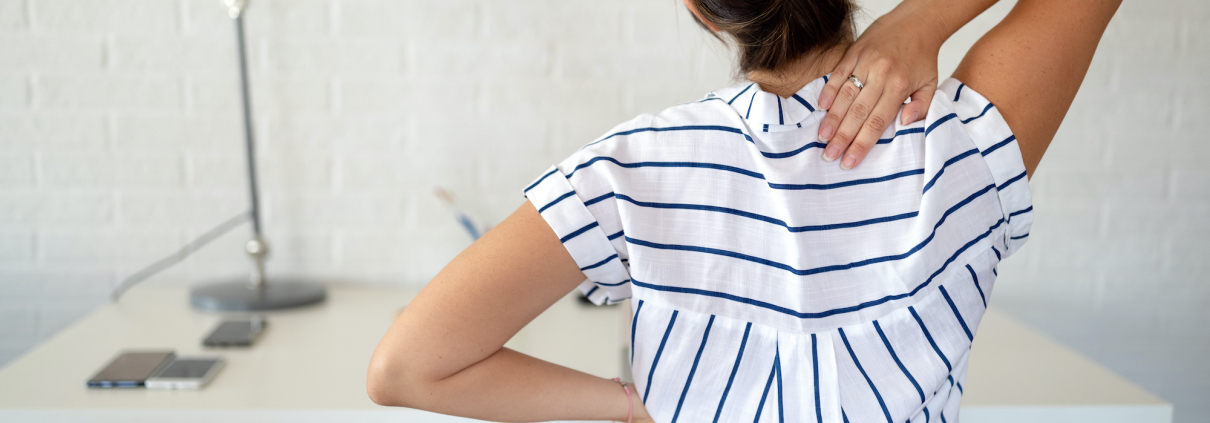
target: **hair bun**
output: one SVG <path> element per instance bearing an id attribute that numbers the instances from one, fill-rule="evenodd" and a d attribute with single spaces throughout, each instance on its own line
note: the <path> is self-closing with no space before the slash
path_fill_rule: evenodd
<path id="1" fill-rule="evenodd" d="M 755 70 L 776 70 L 809 52 L 838 43 L 850 32 L 846 26 L 855 7 L 850 0 L 688 0 L 698 10 L 696 16 L 704 26 L 708 24 L 731 36 L 741 53 L 739 62 L 740 70 L 745 73 Z"/>

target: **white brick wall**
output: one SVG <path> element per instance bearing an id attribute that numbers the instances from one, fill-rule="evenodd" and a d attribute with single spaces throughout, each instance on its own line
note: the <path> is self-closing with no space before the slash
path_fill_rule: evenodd
<path id="1" fill-rule="evenodd" d="M 468 209 L 490 223 L 502 219 L 523 200 L 518 189 L 575 148 L 630 116 L 690 100 L 730 82 L 730 53 L 704 34 L 675 0 L 576 1 L 556 0 L 253 0 L 247 23 L 266 230 L 275 250 L 269 268 L 275 274 L 305 274 L 376 283 L 422 284 L 470 242 L 430 192 L 438 184 L 455 191 Z M 245 207 L 238 90 L 232 26 L 219 0 L 0 0 L 0 366 L 105 300 L 109 289 L 128 275 Z M 1032 184 L 1038 216 L 1031 243 L 1003 267 L 998 299 L 1007 302 L 1044 302 L 1096 308 L 1121 307 L 1146 319 L 1207 318 L 1210 222 L 1210 145 L 1203 134 L 1210 130 L 1210 82 L 1203 75 L 1210 66 L 1210 4 L 1196 0 L 1126 3 L 1110 26 L 1082 90 Z M 241 229 L 148 283 L 186 283 L 245 272 Z M 969 45 L 1012 6 L 1002 3 L 959 33 L 943 50 L 940 68 L 948 75 Z M 894 1 L 867 2 L 867 21 L 893 6 Z"/>

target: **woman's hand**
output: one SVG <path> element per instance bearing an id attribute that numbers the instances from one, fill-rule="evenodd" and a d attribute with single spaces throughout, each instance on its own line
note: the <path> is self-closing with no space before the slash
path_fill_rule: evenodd
<path id="1" fill-rule="evenodd" d="M 926 23 L 933 21 L 921 16 L 922 8 L 905 7 L 912 2 L 906 2 L 891 12 L 877 19 L 849 48 L 833 72 L 818 100 L 819 106 L 829 111 L 819 129 L 819 140 L 828 143 L 824 153 L 824 160 L 832 161 L 842 156 L 841 168 L 850 169 L 858 165 L 893 121 L 901 106 L 903 110 L 901 120 L 904 125 L 924 118 L 938 84 L 937 65 L 938 51 L 950 32 Z M 865 85 L 860 89 L 847 78 L 852 74 Z M 904 106 L 909 94 L 912 102 Z"/>

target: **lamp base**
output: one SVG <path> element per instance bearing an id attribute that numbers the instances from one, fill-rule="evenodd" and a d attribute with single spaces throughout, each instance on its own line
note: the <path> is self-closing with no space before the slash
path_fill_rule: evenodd
<path id="1" fill-rule="evenodd" d="M 271 282 L 267 282 L 259 289 L 251 288 L 246 280 L 240 280 L 203 284 L 193 288 L 190 295 L 190 302 L 195 308 L 210 311 L 255 311 L 284 309 L 305 306 L 321 302 L 326 298 L 326 287 L 319 283 L 296 281 L 286 281 L 275 279 Z"/>

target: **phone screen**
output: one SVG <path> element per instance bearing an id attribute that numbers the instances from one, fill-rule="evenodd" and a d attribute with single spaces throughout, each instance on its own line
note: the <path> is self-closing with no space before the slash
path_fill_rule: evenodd
<path id="1" fill-rule="evenodd" d="M 203 345 L 208 346 L 250 346 L 255 339 L 264 328 L 266 321 L 262 318 L 255 317 L 247 320 L 225 321 L 215 328 L 209 336 L 203 341 Z"/>
<path id="2" fill-rule="evenodd" d="M 145 351 L 143 352 L 125 352 L 114 359 L 88 382 L 89 387 L 103 388 L 114 387 L 142 387 L 145 381 L 149 377 L 167 361 L 176 355 L 170 351 Z"/>
<path id="3" fill-rule="evenodd" d="M 211 371 L 211 368 L 218 364 L 219 360 L 213 359 L 176 359 L 155 377 L 160 378 L 182 379 L 197 378 L 201 378 Z"/>

